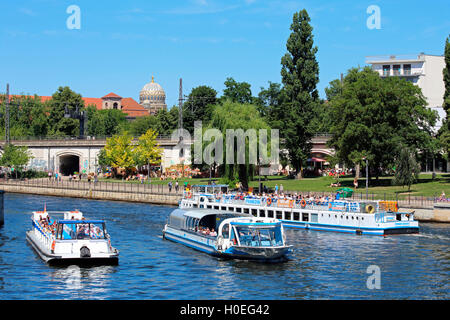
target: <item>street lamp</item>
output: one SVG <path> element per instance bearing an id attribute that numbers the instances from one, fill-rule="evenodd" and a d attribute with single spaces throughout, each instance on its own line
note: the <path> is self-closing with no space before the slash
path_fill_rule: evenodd
<path id="1" fill-rule="evenodd" d="M 87 111 L 80 111 L 78 105 L 77 105 L 75 110 L 69 110 L 69 109 L 66 103 L 65 108 L 64 117 L 67 118 L 78 119 L 79 121 L 79 138 L 81 139 L 84 137 L 85 133 L 85 125 L 87 121 L 88 117 Z"/>
<path id="2" fill-rule="evenodd" d="M 363 157 L 362 160 L 365 160 L 366 164 L 366 200 L 368 200 L 368 159 L 365 157 Z"/>

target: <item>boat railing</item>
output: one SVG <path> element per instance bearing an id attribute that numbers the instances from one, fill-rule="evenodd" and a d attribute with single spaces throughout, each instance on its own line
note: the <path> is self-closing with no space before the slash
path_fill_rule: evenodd
<path id="1" fill-rule="evenodd" d="M 42 228 L 38 221 L 35 220 L 34 223 L 35 226 L 34 231 L 35 235 L 48 247 L 50 248 L 51 245 L 54 240 L 54 236 L 50 234 Z"/>
<path id="2" fill-rule="evenodd" d="M 335 200 L 301 199 L 303 200 L 296 199 L 282 198 L 262 197 L 262 198 L 247 196 L 224 195 L 220 196 L 201 194 L 206 198 L 208 203 L 215 204 L 251 205 L 252 206 L 268 208 L 288 208 L 312 210 L 318 210 L 349 213 L 361 213 L 361 204 L 368 205 L 373 205 L 369 213 L 383 213 L 396 212 L 398 208 L 397 201 L 381 201 L 377 203 L 372 201 L 368 203 L 367 202 L 349 201 L 344 199 L 342 200 L 337 199 Z"/>

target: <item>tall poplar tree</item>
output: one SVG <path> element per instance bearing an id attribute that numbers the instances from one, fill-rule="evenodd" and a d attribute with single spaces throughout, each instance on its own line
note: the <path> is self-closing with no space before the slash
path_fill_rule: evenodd
<path id="1" fill-rule="evenodd" d="M 444 56 L 445 62 L 445 67 L 443 70 L 443 78 L 445 87 L 443 107 L 446 113 L 446 117 L 443 121 L 439 134 L 440 141 L 443 148 L 446 154 L 447 160 L 448 162 L 450 159 L 450 122 L 449 118 L 450 108 L 450 36 L 448 36 L 446 40 Z"/>
<path id="2" fill-rule="evenodd" d="M 319 101 L 319 96 L 316 87 L 319 80 L 319 67 L 316 58 L 317 48 L 314 44 L 312 31 L 313 29 L 310 23 L 310 18 L 306 10 L 302 10 L 294 14 L 292 23 L 290 29 L 292 31 L 286 44 L 287 52 L 281 59 L 282 68 L 281 70 L 282 82 L 284 86 L 283 90 L 286 98 L 282 106 L 283 110 L 281 114 L 283 126 L 279 128 L 281 138 L 284 142 L 284 147 L 288 150 L 290 163 L 295 169 L 299 179 L 302 175 L 302 166 L 306 161 L 310 153 L 311 147 L 312 129 L 310 123 L 314 116 L 315 106 Z"/>

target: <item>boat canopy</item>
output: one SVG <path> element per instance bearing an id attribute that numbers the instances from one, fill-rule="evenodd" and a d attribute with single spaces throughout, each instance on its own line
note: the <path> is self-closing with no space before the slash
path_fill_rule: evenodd
<path id="1" fill-rule="evenodd" d="M 63 224 L 86 224 L 90 223 L 95 224 L 101 224 L 105 222 L 102 220 L 59 220 L 58 223 Z"/>
<path id="2" fill-rule="evenodd" d="M 195 227 L 205 225 L 203 226 L 214 227 L 217 231 L 217 226 L 224 220 L 228 218 L 239 217 L 252 217 L 252 215 L 244 213 L 240 213 L 221 211 L 206 209 L 176 209 L 170 214 L 168 223 L 172 227 L 180 229 L 195 229 Z"/>

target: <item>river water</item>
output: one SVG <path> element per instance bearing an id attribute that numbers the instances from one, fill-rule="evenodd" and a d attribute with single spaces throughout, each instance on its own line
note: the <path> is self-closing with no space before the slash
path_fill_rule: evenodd
<path id="1" fill-rule="evenodd" d="M 397 235 L 388 237 L 372 236 L 361 236 L 337 233 L 286 229 L 287 241 L 294 246 L 287 262 L 269 264 L 245 261 L 222 260 L 161 238 L 161 231 L 173 207 L 157 206 L 145 204 L 12 194 L 5 194 L 5 225 L 0 228 L 0 300 L 45 299 L 119 299 L 123 300 L 142 299 L 257 299 L 450 299 L 450 293 L 450 224 L 420 223 L 420 235 Z M 45 202 L 48 211 L 81 210 L 87 218 L 106 219 L 113 246 L 120 250 L 119 265 L 82 268 L 76 266 L 60 267 L 50 267 L 41 260 L 26 242 L 25 233 L 31 226 L 31 210 L 42 210 Z M 374 286 L 374 276 L 379 275 L 379 286 Z"/>

